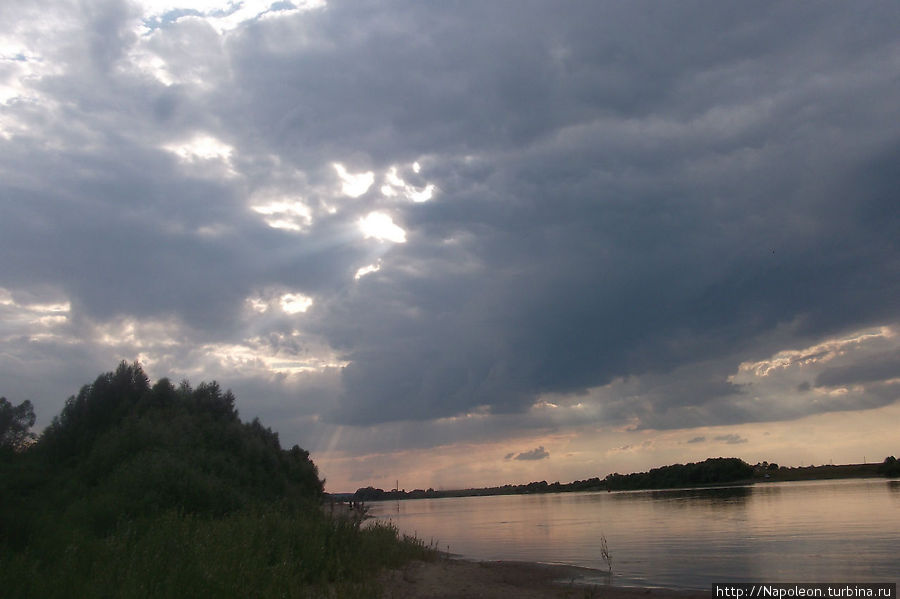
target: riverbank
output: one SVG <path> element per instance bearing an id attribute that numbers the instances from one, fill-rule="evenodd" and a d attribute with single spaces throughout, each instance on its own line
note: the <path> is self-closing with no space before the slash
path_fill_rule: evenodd
<path id="1" fill-rule="evenodd" d="M 445 598 L 466 599 L 470 598 L 489 599 L 556 599 L 598 597 L 605 599 L 697 599 L 708 597 L 708 592 L 653 588 L 621 587 L 613 584 L 584 582 L 603 574 L 593 570 L 573 566 L 501 561 L 478 562 L 448 558 L 440 558 L 429 562 L 413 561 L 400 569 L 386 572 L 380 578 L 384 599 L 436 599 Z"/>

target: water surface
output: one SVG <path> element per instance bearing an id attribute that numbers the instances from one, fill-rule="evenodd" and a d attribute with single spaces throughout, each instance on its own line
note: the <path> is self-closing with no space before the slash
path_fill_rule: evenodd
<path id="1" fill-rule="evenodd" d="M 769 483 L 748 486 L 657 491 L 578 493 L 454 498 L 372 502 L 370 513 L 378 519 L 391 519 L 402 532 L 437 542 L 441 549 L 477 560 L 518 560 L 569 564 L 604 570 L 608 567 L 601 555 L 601 538 L 606 537 L 612 559 L 613 583 L 703 589 L 713 582 L 896 582 L 900 571 L 897 555 L 900 548 L 900 480 L 857 479 L 853 480 Z"/>

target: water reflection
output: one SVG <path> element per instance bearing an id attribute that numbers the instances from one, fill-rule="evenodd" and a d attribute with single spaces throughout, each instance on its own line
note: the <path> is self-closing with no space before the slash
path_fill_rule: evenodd
<path id="1" fill-rule="evenodd" d="M 607 567 L 601 557 L 601 539 L 606 537 L 614 562 L 614 581 L 619 582 L 708 589 L 711 581 L 875 580 L 896 578 L 895 548 L 900 545 L 900 518 L 893 517 L 900 501 L 900 481 L 870 480 L 762 484 L 753 486 L 655 491 L 426 499 L 372 504 L 373 514 L 393 520 L 402 531 L 437 541 L 442 548 L 449 545 L 451 551 L 474 559 L 510 559 L 565 563 L 600 569 Z"/>
<path id="2" fill-rule="evenodd" d="M 682 489 L 667 491 L 650 491 L 649 498 L 656 501 L 664 501 L 675 507 L 682 507 L 695 510 L 699 504 L 712 509 L 730 509 L 744 507 L 752 492 L 752 488 L 745 486 L 739 487 L 721 487 L 697 489 Z"/>

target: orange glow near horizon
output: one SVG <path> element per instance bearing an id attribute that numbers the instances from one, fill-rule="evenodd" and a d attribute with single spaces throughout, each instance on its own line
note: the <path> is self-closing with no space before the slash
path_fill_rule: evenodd
<path id="1" fill-rule="evenodd" d="M 900 418 L 900 404 L 893 404 L 876 410 L 828 413 L 790 421 L 661 431 L 600 429 L 588 427 L 563 434 L 516 438 L 499 442 L 449 444 L 427 449 L 405 450 L 350 456 L 331 451 L 312 452 L 329 492 L 351 492 L 367 486 L 391 490 L 398 479 L 402 489 L 453 489 L 522 484 L 534 481 L 569 482 L 610 474 L 635 472 L 669 464 L 701 461 L 709 457 L 738 457 L 751 464 L 766 460 L 787 466 L 877 462 L 897 453 L 895 424 Z M 544 446 L 550 457 L 538 460 L 503 459 L 509 454 L 524 452 Z M 865 431 L 865 435 L 848 435 L 848 431 Z M 705 438 L 703 442 L 689 442 L 699 437 Z"/>

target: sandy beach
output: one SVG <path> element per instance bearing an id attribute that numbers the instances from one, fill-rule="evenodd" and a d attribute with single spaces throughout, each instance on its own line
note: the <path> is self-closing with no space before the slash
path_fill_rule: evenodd
<path id="1" fill-rule="evenodd" d="M 635 599 L 639 597 L 682 599 L 697 599 L 708 596 L 709 592 L 623 587 L 612 584 L 587 584 L 578 581 L 588 576 L 595 576 L 596 572 L 579 567 L 521 562 L 478 562 L 444 558 L 431 562 L 414 561 L 402 569 L 386 572 L 381 579 L 384 589 L 383 598 L 389 599 L 459 598 L 502 599 L 518 598 L 523 599 L 599 598 L 610 599 Z"/>

